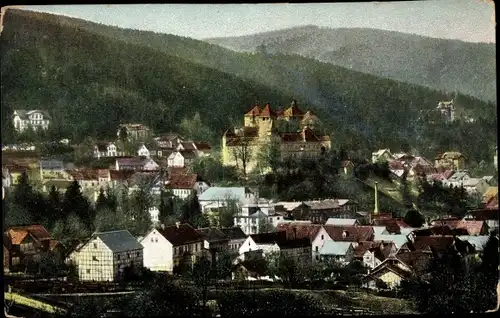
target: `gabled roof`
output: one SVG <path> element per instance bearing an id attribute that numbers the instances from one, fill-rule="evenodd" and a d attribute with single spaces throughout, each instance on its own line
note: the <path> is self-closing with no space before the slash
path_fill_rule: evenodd
<path id="1" fill-rule="evenodd" d="M 37 241 L 51 240 L 52 238 L 51 234 L 41 225 L 31 225 L 27 226 L 22 226 L 10 227 L 7 232 L 11 240 L 11 244 L 15 245 L 19 245 L 26 237 L 26 236 L 30 235 Z"/>
<path id="2" fill-rule="evenodd" d="M 143 246 L 139 243 L 135 237 L 131 235 L 129 231 L 125 230 L 117 230 L 119 231 L 100 232 L 94 233 L 93 236 L 100 239 L 113 253 L 117 253 L 134 250 L 143 249 Z"/>
<path id="3" fill-rule="evenodd" d="M 374 236 L 374 241 L 379 241 L 390 242 L 394 243 L 397 248 L 399 248 L 407 242 L 408 242 L 408 239 L 406 235 L 402 234 L 397 235 L 399 234 L 389 235 L 391 234 L 386 235 L 382 234 L 377 234 L 377 232 Z"/>
<path id="4" fill-rule="evenodd" d="M 167 184 L 167 188 L 168 187 L 172 189 L 193 189 L 196 183 L 199 178 L 197 174 L 175 174 L 171 175 Z"/>
<path id="5" fill-rule="evenodd" d="M 338 242 L 327 240 L 319 250 L 320 255 L 329 255 L 342 256 L 346 255 L 346 254 L 353 243 L 351 242 Z"/>
<path id="6" fill-rule="evenodd" d="M 367 241 L 371 240 L 374 232 L 372 226 L 347 226 L 327 225 L 323 225 L 324 228 L 333 241 L 347 241 L 352 242 Z M 345 237 L 343 236 L 344 232 L 347 233 Z"/>
<path id="7" fill-rule="evenodd" d="M 14 110 L 19 116 L 21 119 L 26 120 L 27 120 L 29 115 L 33 113 L 39 112 L 43 114 L 44 119 L 52 119 L 48 112 L 44 110 L 31 110 L 17 109 L 19 110 Z"/>
<path id="8" fill-rule="evenodd" d="M 401 232 L 400 227 L 395 219 L 374 219 L 372 223 L 372 225 L 379 226 L 385 226 L 388 232 L 392 234 L 400 234 Z"/>
<path id="9" fill-rule="evenodd" d="M 187 244 L 195 242 L 203 241 L 203 237 L 197 230 L 190 225 L 186 223 L 182 224 L 179 224 L 179 226 L 175 225 L 157 228 L 157 231 L 167 239 L 171 244 L 175 246 Z"/>
<path id="10" fill-rule="evenodd" d="M 209 243 L 213 242 L 228 241 L 230 240 L 222 231 L 214 227 L 210 227 L 212 228 L 200 228 L 196 230 L 200 233 L 200 234 L 204 240 L 208 241 Z"/>
<path id="11" fill-rule="evenodd" d="M 241 239 L 245 239 L 247 236 L 242 230 L 240 227 L 233 227 L 229 228 L 224 228 L 220 229 L 229 239 L 234 240 Z"/>
<path id="12" fill-rule="evenodd" d="M 202 151 L 210 151 L 212 148 L 210 144 L 206 142 L 195 142 L 194 144 L 197 150 Z"/>
<path id="13" fill-rule="evenodd" d="M 268 102 L 262 109 L 259 116 L 262 117 L 276 117 L 276 113 L 272 110 L 270 105 Z"/>
<path id="14" fill-rule="evenodd" d="M 298 106 L 297 102 L 295 100 L 291 103 L 290 107 L 283 111 L 282 115 L 286 117 L 301 117 L 305 114 L 304 113 Z"/>
<path id="15" fill-rule="evenodd" d="M 467 158 L 462 153 L 454 151 L 449 151 L 451 152 L 447 152 L 440 154 L 439 154 L 434 158 L 437 160 L 456 160 L 460 158 Z"/>
<path id="16" fill-rule="evenodd" d="M 374 278 L 377 277 L 377 274 L 383 271 L 390 271 L 403 278 L 406 278 L 412 275 L 412 271 L 406 270 L 396 264 L 402 261 L 394 257 L 392 257 L 385 260 L 380 264 L 373 269 L 366 277 L 370 277 Z"/>
<path id="17" fill-rule="evenodd" d="M 308 224 L 293 222 L 287 222 L 285 223 L 279 223 L 276 228 L 277 231 L 281 231 L 286 233 L 287 239 L 297 239 L 308 238 L 311 242 L 316 236 L 321 228 L 321 224 Z"/>
<path id="18" fill-rule="evenodd" d="M 256 103 L 253 108 L 246 113 L 245 112 L 245 116 L 259 116 L 261 112 L 261 111 L 258 105 Z"/>

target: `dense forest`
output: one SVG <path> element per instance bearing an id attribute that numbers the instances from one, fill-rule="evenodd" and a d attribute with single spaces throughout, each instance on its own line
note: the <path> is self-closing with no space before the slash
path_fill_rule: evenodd
<path id="1" fill-rule="evenodd" d="M 494 43 L 470 43 L 456 40 L 433 38 L 411 34 L 384 30 L 361 28 L 339 28 L 335 29 L 313 26 L 303 26 L 245 36 L 207 39 L 209 43 L 217 44 L 236 51 L 245 52 L 265 51 L 269 53 L 297 54 L 366 73 L 451 92 L 460 92 L 488 101 L 496 101 L 496 48 Z"/>
<path id="2" fill-rule="evenodd" d="M 12 109 L 45 109 L 50 112 L 58 129 L 78 142 L 88 136 L 106 138 L 115 136 L 118 123 L 136 121 L 149 125 L 157 132 L 176 131 L 183 120 L 192 118 L 197 112 L 208 130 L 207 140 L 218 142 L 222 133 L 229 125 L 241 121 L 242 114 L 256 102 L 262 103 L 269 102 L 276 108 L 285 106 L 293 99 L 297 99 L 302 108 L 316 112 L 332 136 L 333 146 L 362 151 L 366 155 L 377 148 L 390 148 L 398 152 L 403 144 L 431 158 L 438 152 L 453 149 L 464 152 L 474 161 L 491 160 L 497 133 L 496 109 L 493 105 L 465 95 L 450 95 L 423 87 L 381 78 L 299 56 L 259 53 L 238 53 L 200 41 L 169 35 L 110 27 L 76 19 L 26 11 L 10 10 L 5 15 L 1 41 L 2 107 L 2 136 L 5 143 L 13 138 L 11 119 Z M 466 110 L 476 118 L 475 122 L 458 121 L 448 125 L 444 124 L 434 110 L 439 100 L 455 98 L 458 110 Z"/>

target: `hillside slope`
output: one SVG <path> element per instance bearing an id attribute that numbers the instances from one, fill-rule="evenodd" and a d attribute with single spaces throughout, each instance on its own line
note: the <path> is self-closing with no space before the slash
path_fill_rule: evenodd
<path id="1" fill-rule="evenodd" d="M 114 135 L 116 123 L 126 121 L 141 121 L 152 126 L 157 131 L 166 131 L 175 128 L 183 117 L 192 116 L 197 111 L 217 136 L 255 102 L 271 102 L 273 106 L 283 105 L 295 97 L 304 108 L 314 110 L 332 132 L 333 145 L 361 151 L 365 154 L 380 147 L 387 147 L 399 150 L 404 143 L 430 157 L 445 149 L 454 148 L 469 154 L 473 160 L 488 159 L 496 142 L 496 109 L 492 105 L 470 97 L 457 94 L 456 99 L 459 109 L 472 111 L 477 119 L 475 123 L 456 123 L 445 126 L 433 111 L 438 100 L 452 98 L 443 93 L 422 87 L 384 79 L 298 56 L 273 55 L 238 53 L 200 41 L 169 35 L 110 27 L 72 18 L 18 10 L 9 10 L 4 17 L 4 29 L 2 35 L 2 124 L 7 123 L 9 111 L 15 108 L 45 108 L 50 110 L 58 120 L 77 135 L 93 134 L 102 137 Z"/>
<path id="2" fill-rule="evenodd" d="M 297 54 L 351 69 L 379 76 L 414 84 L 427 86 L 449 92 L 458 92 L 476 97 L 486 101 L 496 101 L 496 44 L 472 43 L 455 40 L 440 39 L 383 30 L 360 28 L 343 28 L 335 29 L 306 26 L 245 36 L 207 39 L 208 43 L 216 44 L 240 52 L 255 52 L 264 50 L 270 53 Z"/>

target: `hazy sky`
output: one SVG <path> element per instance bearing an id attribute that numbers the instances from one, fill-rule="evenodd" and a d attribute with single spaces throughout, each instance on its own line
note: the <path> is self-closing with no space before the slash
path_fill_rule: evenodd
<path id="1" fill-rule="evenodd" d="M 26 9 L 56 13 L 121 27 L 167 33 L 199 39 L 214 37 L 244 35 L 302 25 L 315 25 L 334 28 L 343 27 L 364 27 L 398 31 L 442 38 L 458 39 L 471 42 L 495 42 L 494 3 L 481 0 L 431 0 L 433 1 L 344 3 L 278 4 L 150 4 L 122 5 L 57 5 L 25 6 Z"/>

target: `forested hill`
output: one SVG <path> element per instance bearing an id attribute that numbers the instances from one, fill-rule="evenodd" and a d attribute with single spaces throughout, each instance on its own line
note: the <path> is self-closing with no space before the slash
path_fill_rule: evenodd
<path id="1" fill-rule="evenodd" d="M 384 30 L 361 28 L 343 28 L 335 29 L 312 26 L 300 27 L 245 36 L 207 39 L 207 42 L 241 52 L 255 52 L 264 50 L 269 53 L 298 54 L 366 73 L 451 92 L 455 91 L 473 96 L 486 101 L 496 101 L 496 47 L 494 43 L 471 43 L 455 40 L 441 39 Z"/>
<path id="2" fill-rule="evenodd" d="M 490 160 L 492 148 L 496 145 L 496 107 L 476 99 L 461 95 L 453 96 L 422 87 L 384 79 L 298 56 L 239 53 L 200 41 L 169 35 L 116 28 L 71 18 L 19 10 L 9 10 L 5 15 L 2 36 L 1 68 L 2 80 L 2 139 L 6 139 L 11 128 L 8 118 L 14 108 L 41 108 L 49 110 L 62 130 L 80 137 L 90 134 L 104 138 L 114 136 L 117 123 L 128 121 L 139 121 L 152 126 L 156 132 L 174 130 L 183 118 L 192 117 L 197 111 L 216 137 L 220 136 L 230 123 L 241 119 L 241 114 L 255 102 L 270 102 L 274 106 L 288 104 L 293 97 L 305 108 L 317 112 L 331 131 L 334 145 L 362 151 L 366 154 L 380 147 L 388 147 L 398 150 L 403 142 L 429 156 L 447 149 L 456 149 L 470 155 L 474 159 Z M 475 123 L 458 122 L 448 126 L 437 120 L 432 112 L 439 100 L 455 97 L 458 108 L 472 113 L 477 119 Z"/>

